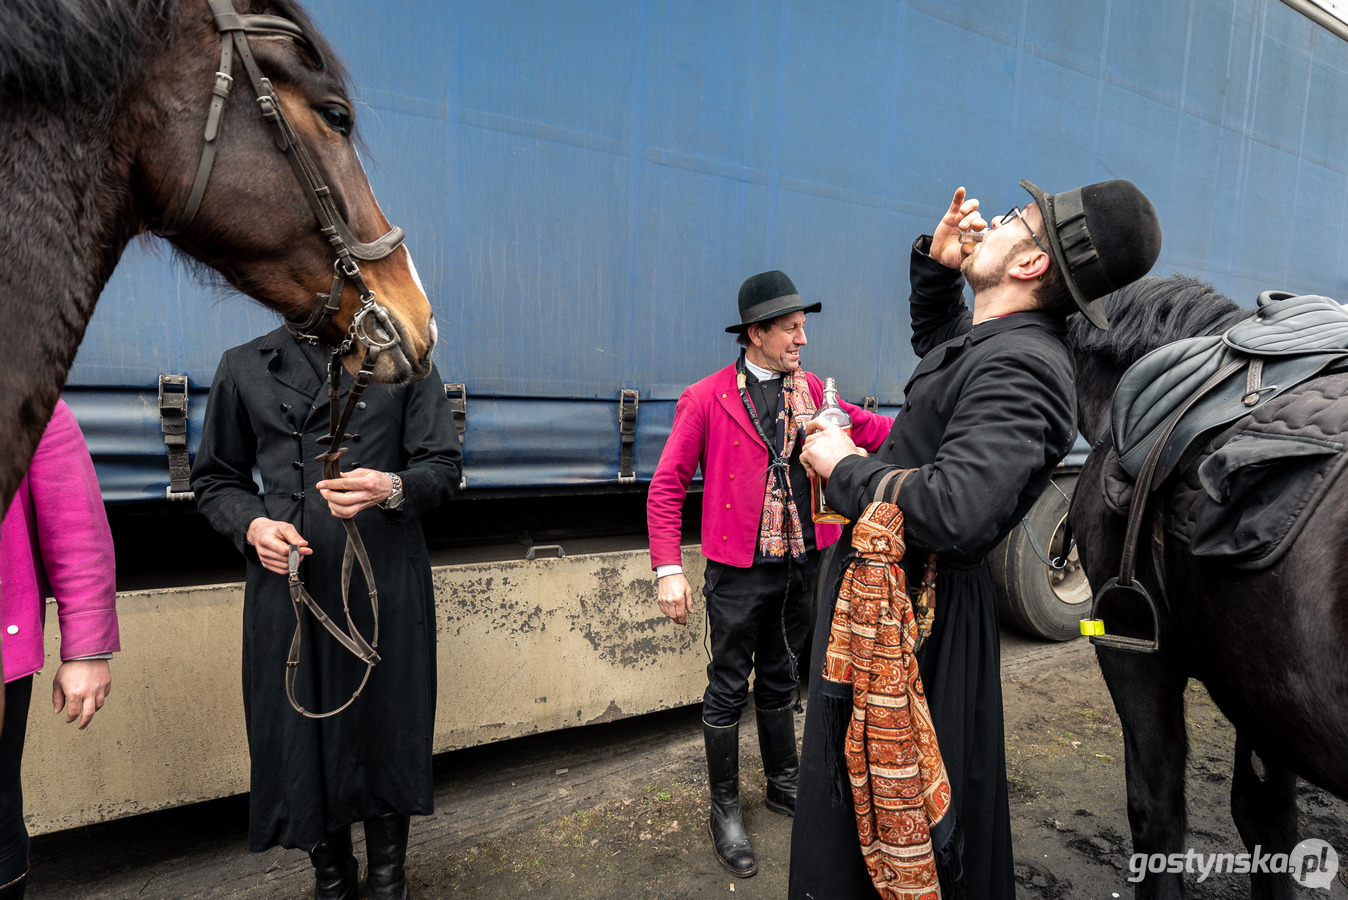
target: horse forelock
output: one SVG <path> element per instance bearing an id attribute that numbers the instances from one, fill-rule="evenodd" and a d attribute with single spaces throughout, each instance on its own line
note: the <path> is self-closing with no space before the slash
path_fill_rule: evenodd
<path id="1" fill-rule="evenodd" d="M 0 105 L 25 100 L 47 103 L 59 107 L 73 104 L 85 108 L 97 108 L 105 104 L 125 80 L 126 72 L 140 62 L 153 38 L 168 23 L 175 0 L 7 0 L 0 4 Z"/>
<path id="2" fill-rule="evenodd" d="M 297 24 L 305 33 L 317 56 L 314 61 L 320 71 L 328 73 L 349 96 L 351 89 L 349 75 L 331 45 L 314 25 L 307 12 L 294 0 L 271 0 L 268 4 L 276 14 Z"/>
<path id="3" fill-rule="evenodd" d="M 1080 315 L 1073 316 L 1069 323 L 1069 341 L 1078 355 L 1126 366 L 1158 347 L 1178 340 L 1216 332 L 1251 314 L 1211 285 L 1191 276 L 1176 274 L 1167 277 L 1145 277 L 1103 298 L 1110 325 L 1108 331 L 1096 328 Z"/>

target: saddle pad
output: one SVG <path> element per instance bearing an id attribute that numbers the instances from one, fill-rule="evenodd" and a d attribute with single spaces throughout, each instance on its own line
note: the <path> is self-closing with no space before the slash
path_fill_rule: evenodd
<path id="1" fill-rule="evenodd" d="M 1348 462 L 1348 373 L 1335 373 L 1308 381 L 1263 405 L 1213 437 L 1159 494 L 1161 518 L 1166 530 L 1187 544 L 1194 557 L 1217 558 L 1240 569 L 1261 569 L 1273 565 L 1286 553 Z"/>
<path id="2" fill-rule="evenodd" d="M 1328 351 L 1348 351 L 1348 311 L 1331 298 L 1315 295 L 1296 296 L 1283 292 L 1268 291 L 1261 294 L 1258 300 L 1259 308 L 1256 314 L 1229 329 L 1222 338 L 1229 347 L 1255 356 L 1277 356 Z"/>
<path id="3" fill-rule="evenodd" d="M 1300 296 L 1268 292 L 1260 296 L 1258 313 L 1219 336 L 1201 336 L 1164 345 L 1141 358 L 1128 369 L 1115 392 L 1112 414 L 1114 444 L 1122 467 L 1134 479 L 1173 415 L 1226 363 L 1257 355 L 1263 367 L 1258 394 L 1245 403 L 1248 393 L 1245 368 L 1227 377 L 1187 411 L 1162 449 L 1154 481 L 1158 485 L 1200 445 L 1199 439 L 1219 427 L 1231 423 L 1334 364 L 1348 360 L 1348 312 L 1329 298 L 1312 295 Z"/>

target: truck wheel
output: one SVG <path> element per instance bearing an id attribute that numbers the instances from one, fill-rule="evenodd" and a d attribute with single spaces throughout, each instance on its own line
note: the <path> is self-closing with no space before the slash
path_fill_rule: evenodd
<path id="1" fill-rule="evenodd" d="M 1054 475 L 1053 481 L 1027 515 L 1026 522 L 1019 523 L 993 553 L 990 559 L 1002 623 L 1046 640 L 1065 641 L 1079 636 L 1079 620 L 1089 614 L 1092 593 L 1074 547 L 1063 570 L 1054 570 L 1041 561 L 1025 531 L 1027 522 L 1039 546 L 1051 560 L 1062 553 L 1065 522 L 1077 476 L 1074 471 Z"/>

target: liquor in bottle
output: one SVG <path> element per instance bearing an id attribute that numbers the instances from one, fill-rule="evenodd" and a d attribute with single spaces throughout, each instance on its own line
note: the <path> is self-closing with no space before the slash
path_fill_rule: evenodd
<path id="1" fill-rule="evenodd" d="M 835 424 L 846 434 L 850 435 L 852 426 L 851 418 L 839 403 L 835 378 L 825 378 L 823 403 L 816 414 L 813 420 Z M 816 475 L 811 480 L 811 505 L 813 521 L 818 524 L 846 524 L 849 520 L 829 507 L 824 499 L 828 480 Z"/>

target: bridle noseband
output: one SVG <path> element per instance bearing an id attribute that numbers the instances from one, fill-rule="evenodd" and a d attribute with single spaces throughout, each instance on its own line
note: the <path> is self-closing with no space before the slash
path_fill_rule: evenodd
<path id="1" fill-rule="evenodd" d="M 295 171 L 320 228 L 335 253 L 332 286 L 327 294 L 319 293 L 312 313 L 304 322 L 287 319 L 285 325 L 296 338 L 316 343 L 340 308 L 341 297 L 348 280 L 358 290 L 360 305 L 342 342 L 333 348 L 329 364 L 329 433 L 318 441 L 328 449 L 317 458 L 323 463 L 323 479 L 341 478 L 339 460 L 345 453 L 346 427 L 370 379 L 379 354 L 397 343 L 399 336 L 386 309 L 375 302 L 375 292 L 367 287 L 357 261 L 375 261 L 389 256 L 405 239 L 404 231 L 395 225 L 379 239 L 365 244 L 354 237 L 313 160 L 282 111 L 276 93 L 259 68 L 248 44 L 248 33 L 301 40 L 321 65 L 321 54 L 302 28 L 288 19 L 267 15 L 238 15 L 230 0 L 207 0 L 220 36 L 221 53 L 204 134 L 205 144 L 187 203 L 161 235 L 176 235 L 192 225 L 213 169 L 224 106 L 232 85 L 232 61 L 236 52 L 252 83 L 261 116 L 271 128 L 274 142 Z M 327 718 L 344 710 L 357 700 L 378 660 L 378 596 L 370 559 L 352 519 L 341 519 L 347 537 L 342 568 L 342 602 L 348 627 L 340 629 L 307 591 L 299 577 L 299 547 L 290 546 L 288 585 L 297 622 L 286 665 L 285 690 L 291 706 L 308 718 Z M 309 712 L 299 702 L 294 691 L 300 659 L 303 609 L 307 607 L 327 632 L 366 665 L 364 676 L 350 698 L 342 706 L 324 713 Z M 349 608 L 350 581 L 357 562 L 365 576 L 373 618 L 373 636 L 368 642 L 356 627 Z M 344 406 L 340 402 L 341 358 L 358 341 L 366 347 L 366 354 Z"/>
<path id="2" fill-rule="evenodd" d="M 339 349 L 345 354 L 357 339 L 367 347 L 368 357 L 394 345 L 399 339 L 386 310 L 375 302 L 375 293 L 366 286 L 357 261 L 377 261 L 389 255 L 404 242 L 405 232 L 397 225 L 369 244 L 355 238 L 315 163 L 281 108 L 279 98 L 257 63 L 248 44 L 248 34 L 285 37 L 301 42 L 322 65 L 322 55 L 299 24 L 276 15 L 238 15 L 230 0 L 207 0 L 220 40 L 220 58 L 204 133 L 204 147 L 187 203 L 160 234 L 170 236 L 185 231 L 195 218 L 212 172 L 225 105 L 233 84 L 232 61 L 236 53 L 251 81 L 261 118 L 270 126 L 275 144 L 291 166 L 316 217 L 319 230 L 332 247 L 335 257 L 330 292 L 319 293 L 311 315 L 304 321 L 287 319 L 285 325 L 296 337 L 315 343 L 340 309 L 341 297 L 347 281 L 357 289 L 361 304 Z M 386 337 L 377 340 L 364 321 L 371 314 Z"/>

